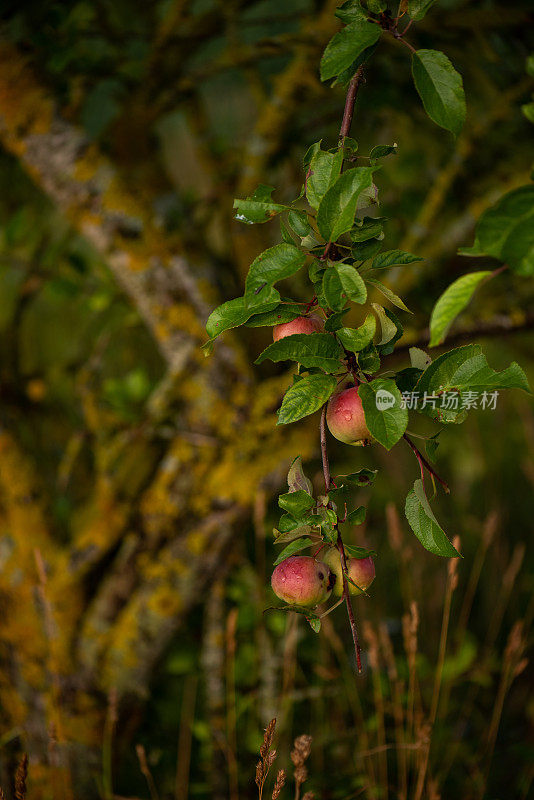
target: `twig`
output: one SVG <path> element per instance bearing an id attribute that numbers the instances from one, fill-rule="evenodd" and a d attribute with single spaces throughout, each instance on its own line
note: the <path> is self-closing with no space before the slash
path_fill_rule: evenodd
<path id="1" fill-rule="evenodd" d="M 430 464 L 424 457 L 419 450 L 406 433 L 402 436 L 407 442 L 416 456 L 421 469 L 421 474 L 424 482 L 424 472 L 423 467 L 427 469 L 429 473 L 443 486 L 445 493 L 450 494 L 450 489 L 448 485 L 436 472 Z"/>
<path id="2" fill-rule="evenodd" d="M 339 145 L 342 146 L 345 138 L 349 135 L 353 117 L 356 98 L 359 88 L 363 81 L 363 65 L 361 65 L 351 80 L 348 88 L 343 116 L 342 122 L 339 135 Z"/>
<path id="3" fill-rule="evenodd" d="M 347 562 L 346 555 L 341 535 L 339 530 L 336 525 L 337 535 L 337 539 L 336 546 L 339 552 L 342 566 L 343 588 L 343 598 L 345 602 L 355 649 L 356 660 L 358 672 L 362 673 L 361 656 L 361 650 L 359 642 L 356 624 L 348 587 L 348 582 L 346 577 L 347 571 Z M 331 480 L 326 441 L 326 404 L 322 408 L 320 423 L 320 437 L 323 471 L 326 494 L 330 490 Z"/>
<path id="4" fill-rule="evenodd" d="M 363 64 L 361 65 L 351 80 L 348 87 L 342 121 L 339 134 L 338 147 L 342 148 L 345 138 L 349 135 L 352 123 L 354 112 L 356 98 L 359 89 L 364 80 Z M 323 253 L 320 260 L 324 261 L 329 257 L 331 250 L 335 245 L 331 242 L 327 242 Z"/>

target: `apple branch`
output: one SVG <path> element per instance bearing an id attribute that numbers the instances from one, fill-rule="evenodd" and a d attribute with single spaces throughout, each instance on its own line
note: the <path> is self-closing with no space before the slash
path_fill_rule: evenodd
<path id="1" fill-rule="evenodd" d="M 358 673 L 362 673 L 361 652 L 356 623 L 353 610 L 346 576 L 348 571 L 346 554 L 340 531 L 337 525 L 335 527 L 337 534 L 336 546 L 340 555 L 342 569 L 343 587 L 342 599 L 345 603 L 349 620 L 354 646 Z M 325 488 L 327 495 L 331 486 L 331 479 L 327 449 L 326 434 L 326 412 L 327 404 L 322 407 L 320 422 L 320 438 L 323 472 L 325 483 Z M 329 501 L 328 507 L 333 507 Z"/>

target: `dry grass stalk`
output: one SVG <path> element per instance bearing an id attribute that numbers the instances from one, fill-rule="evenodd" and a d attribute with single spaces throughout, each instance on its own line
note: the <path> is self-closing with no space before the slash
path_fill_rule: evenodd
<path id="1" fill-rule="evenodd" d="M 140 769 L 146 780 L 148 785 L 151 797 L 151 800 L 159 800 L 158 794 L 154 780 L 149 768 L 145 749 L 143 745 L 139 744 L 136 747 L 136 753 L 138 758 Z"/>
<path id="2" fill-rule="evenodd" d="M 305 763 L 311 752 L 311 747 L 312 737 L 308 735 L 301 735 L 294 740 L 294 747 L 291 753 L 291 760 L 295 768 L 294 772 L 295 786 L 295 800 L 299 800 L 301 787 L 308 777 L 308 772 Z"/>
<path id="3" fill-rule="evenodd" d="M 276 758 L 276 750 L 270 750 L 273 741 L 276 724 L 276 719 L 272 719 L 265 730 L 263 741 L 260 750 L 260 759 L 256 767 L 255 782 L 258 788 L 259 796 L 259 800 L 262 798 L 266 779 L 269 771 Z M 275 786 L 275 791 L 280 775 L 280 771 L 277 777 L 277 782 Z M 277 797 L 281 790 L 283 782 L 278 791 Z"/>
<path id="4" fill-rule="evenodd" d="M 409 680 L 407 701 L 406 724 L 406 742 L 411 740 L 415 737 L 414 730 L 415 695 L 416 683 L 416 663 L 418 643 L 417 634 L 419 622 L 419 616 L 418 607 L 416 601 L 412 601 L 410 605 L 410 613 L 403 615 L 402 619 L 404 648 L 406 653 L 409 670 Z"/>
<path id="5" fill-rule="evenodd" d="M 368 657 L 372 672 L 373 693 L 376 711 L 377 727 L 377 744 L 378 760 L 380 779 L 380 785 L 385 788 L 386 792 L 385 796 L 387 799 L 388 775 L 386 744 L 384 695 L 383 695 L 380 672 L 380 664 L 379 643 L 377 635 L 371 624 L 367 621 L 364 622 L 364 637 L 368 646 Z"/>
<path id="6" fill-rule="evenodd" d="M 272 800 L 278 800 L 282 789 L 285 784 L 286 777 L 285 772 L 282 768 L 278 772 L 275 784 L 273 789 L 272 796 Z"/>
<path id="7" fill-rule="evenodd" d="M 26 783 L 28 771 L 28 755 L 24 753 L 18 765 L 15 776 L 15 800 L 25 800 L 27 792 L 27 787 Z"/>
<path id="8" fill-rule="evenodd" d="M 0 786 L 0 800 L 6 800 L 5 795 L 5 794 L 2 788 Z"/>
<path id="9" fill-rule="evenodd" d="M 407 766 L 404 736 L 404 707 L 403 703 L 404 687 L 399 677 L 392 643 L 386 623 L 382 622 L 379 628 L 381 648 L 385 659 L 393 700 L 392 709 L 395 722 L 396 749 L 397 753 L 399 782 L 399 800 L 406 800 L 407 794 Z"/>

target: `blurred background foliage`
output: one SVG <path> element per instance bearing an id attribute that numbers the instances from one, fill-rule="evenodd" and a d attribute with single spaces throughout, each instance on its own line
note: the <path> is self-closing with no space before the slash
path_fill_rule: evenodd
<path id="1" fill-rule="evenodd" d="M 292 739 L 303 732 L 314 736 L 306 788 L 321 798 L 528 798 L 532 785 L 534 704 L 525 657 L 532 639 L 533 593 L 532 546 L 534 417 L 531 400 L 520 392 L 501 395 L 496 411 L 480 411 L 444 435 L 436 460 L 453 493 L 436 501 L 438 516 L 450 536 L 459 535 L 464 559 L 453 567 L 424 551 L 410 534 L 401 509 L 418 468 L 409 449 L 354 451 L 330 441 L 334 475 L 365 466 L 381 469 L 374 488 L 360 499 L 370 504 L 366 524 L 347 535 L 379 552 L 371 598 L 357 599 L 356 608 L 365 647 L 365 675 L 355 677 L 348 626 L 341 609 L 326 619 L 319 637 L 292 615 L 262 611 L 274 601 L 268 583 L 273 557 L 271 530 L 278 514 L 271 497 L 281 488 L 292 456 L 301 453 L 320 487 L 317 421 L 299 423 L 292 435 L 275 430 L 275 409 L 288 379 L 281 366 L 246 367 L 270 338 L 261 327 L 228 335 L 208 362 L 199 352 L 204 319 L 213 305 L 241 293 L 244 273 L 259 250 L 279 241 L 278 223 L 250 228 L 232 220 L 232 200 L 263 182 L 277 187 L 275 198 L 289 201 L 301 190 L 301 156 L 313 141 L 336 142 L 344 92 L 320 84 L 317 67 L 323 47 L 337 27 L 334 2 L 306 0 L 170 0 L 141 4 L 126 0 L 5 2 L 1 3 L 0 156 L 0 659 L 0 783 L 9 798 L 14 767 L 22 752 L 30 752 L 29 797 L 253 798 L 254 772 L 264 727 L 274 715 L 278 720 L 277 766 L 288 767 Z M 442 0 L 410 33 L 413 45 L 444 50 L 464 77 L 468 107 L 467 126 L 456 142 L 426 118 L 411 83 L 407 52 L 393 41 L 381 43 L 367 70 L 352 129 L 363 154 L 374 144 L 399 144 L 377 177 L 389 246 L 412 250 L 427 260 L 386 276 L 414 311 L 405 340 L 424 342 L 429 313 L 440 292 L 457 276 L 492 263 L 456 256 L 456 249 L 471 244 L 476 217 L 502 194 L 530 179 L 532 127 L 520 111 L 534 89 L 524 64 L 533 47 L 532 9 L 528 0 Z M 506 274 L 484 286 L 451 332 L 514 325 L 518 331 L 480 338 L 495 369 L 517 359 L 534 382 L 532 281 Z M 120 185 L 108 216 L 73 188 L 85 175 L 68 155 L 72 149 Z M 192 346 L 178 365 L 168 338 L 186 331 Z M 169 287 L 151 264 L 156 255 L 178 282 Z M 136 262 L 136 279 L 127 280 L 116 251 Z M 45 159 L 31 161 L 38 137 L 45 143 Z"/>

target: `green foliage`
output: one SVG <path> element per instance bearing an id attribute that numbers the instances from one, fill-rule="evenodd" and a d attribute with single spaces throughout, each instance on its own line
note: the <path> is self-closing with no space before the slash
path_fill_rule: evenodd
<path id="1" fill-rule="evenodd" d="M 429 346 L 435 346 L 443 342 L 451 325 L 460 312 L 467 306 L 480 283 L 484 281 L 493 274 L 489 271 L 480 271 L 460 277 L 449 286 L 437 301 L 432 311 L 430 322 L 430 332 L 431 336 Z"/>
<path id="2" fill-rule="evenodd" d="M 343 154 L 341 151 L 331 152 L 317 149 L 310 161 L 309 168 L 306 180 L 306 197 L 311 207 L 317 209 L 326 193 L 340 175 L 343 161 Z"/>
<path id="3" fill-rule="evenodd" d="M 320 409 L 329 398 L 336 386 L 336 380 L 333 376 L 324 374 L 317 374 L 304 377 L 287 390 L 278 415 L 278 424 L 286 424 L 297 421 Z"/>
<path id="4" fill-rule="evenodd" d="M 462 79 L 449 60 L 443 53 L 437 51 L 424 49 L 414 53 L 412 61 L 412 70 L 415 85 L 428 115 L 435 123 L 456 135 L 460 133 L 465 120 L 466 110 Z"/>
<path id="5" fill-rule="evenodd" d="M 482 214 L 476 226 L 474 247 L 459 250 L 460 254 L 473 256 L 488 255 L 497 258 L 508 265 L 512 270 L 523 276 L 534 276 L 534 185 L 527 185 L 514 190 L 503 196 L 497 203 Z"/>
<path id="6" fill-rule="evenodd" d="M 284 338 L 268 346 L 254 362 L 260 365 L 266 358 L 273 361 L 294 360 L 306 368 L 318 368 L 327 373 L 333 373 L 339 370 L 341 366 L 342 350 L 335 338 L 326 333 L 313 333 L 309 334 L 295 334 Z"/>
<path id="7" fill-rule="evenodd" d="M 251 265 L 246 279 L 244 300 L 247 308 L 252 308 L 255 314 L 259 310 L 271 310 L 263 308 L 268 304 L 280 302 L 279 292 L 273 288 L 273 284 L 296 273 L 305 264 L 305 255 L 297 247 L 286 243 L 282 243 L 266 250 L 256 258 Z"/>
<path id="8" fill-rule="evenodd" d="M 428 502 L 422 480 L 418 479 L 406 498 L 405 513 L 411 528 L 425 549 L 432 553 L 445 557 L 456 557 L 460 555 L 456 549 L 451 543 L 437 521 Z"/>
<path id="9" fill-rule="evenodd" d="M 380 36 L 380 28 L 376 25 L 372 24 L 361 18 L 358 18 L 351 22 L 332 38 L 326 48 L 321 61 L 320 68 L 321 80 L 325 81 L 337 76 L 345 70 L 351 67 L 362 53 L 377 42 Z"/>
<path id="10" fill-rule="evenodd" d="M 343 327 L 336 331 L 336 336 L 344 347 L 351 352 L 356 353 L 362 350 L 370 344 L 374 336 L 376 328 L 376 318 L 370 313 L 361 326 L 356 329 Z"/>
<path id="11" fill-rule="evenodd" d="M 329 308 L 335 311 L 341 311 L 349 299 L 360 304 L 364 303 L 367 297 L 367 292 L 364 281 L 357 271 L 350 264 L 333 262 L 325 272 L 322 285 L 324 296 Z"/>
<path id="12" fill-rule="evenodd" d="M 260 185 L 251 196 L 243 200 L 236 199 L 233 206 L 236 210 L 235 218 L 240 221 L 252 224 L 266 222 L 283 211 L 287 210 L 287 206 L 278 204 L 272 202 L 271 197 L 274 187 L 270 187 L 265 185 Z"/>
<path id="13" fill-rule="evenodd" d="M 319 205 L 317 212 L 317 225 L 320 233 L 327 242 L 336 242 L 342 234 L 348 232 L 352 228 L 359 199 L 364 190 L 370 187 L 372 182 L 373 167 L 357 167 L 347 171 L 340 176 L 326 192 Z"/>
<path id="14" fill-rule="evenodd" d="M 369 166 L 351 166 L 359 147 L 345 132 L 336 148 L 324 151 L 321 141 L 312 145 L 304 157 L 305 178 L 304 191 L 310 211 L 272 204 L 272 188 L 261 185 L 249 199 L 235 201 L 239 219 L 246 222 L 265 222 L 270 216 L 288 211 L 287 224 L 301 240 L 297 248 L 286 226 L 281 227 L 285 243 L 269 248 L 253 262 L 248 273 L 244 298 L 224 304 L 208 321 L 208 333 L 212 336 L 224 328 L 246 323 L 250 309 L 265 322 L 271 322 L 283 307 L 274 283 L 295 274 L 306 264 L 315 295 L 310 302 L 324 315 L 324 332 L 289 336 L 268 346 L 255 361 L 294 361 L 309 375 L 296 374 L 278 413 L 279 425 L 297 421 L 322 408 L 336 387 L 336 376 L 350 375 L 355 379 L 369 432 L 375 441 L 389 450 L 404 436 L 408 423 L 408 411 L 400 391 L 417 394 L 425 400 L 413 410 L 447 423 L 464 421 L 474 392 L 488 396 L 489 392 L 507 388 L 529 389 L 524 373 L 516 363 L 498 373 L 490 368 L 478 345 L 469 345 L 442 355 L 433 362 L 418 347 L 410 351 L 411 366 L 386 377 L 371 378 L 381 367 L 381 359 L 390 355 L 405 331 L 395 313 L 375 301 L 358 328 L 344 327 L 344 316 L 355 306 L 367 304 L 368 287 L 377 290 L 396 308 L 412 314 L 404 300 L 387 285 L 370 276 L 372 271 L 422 262 L 423 258 L 399 248 L 381 252 L 385 217 L 356 217 L 357 209 L 377 199 L 378 191 L 372 180 L 377 160 L 397 152 L 396 145 L 378 145 L 370 149 Z M 534 245 L 532 186 L 511 192 L 482 216 L 477 227 L 474 255 L 483 252 L 509 261 L 513 269 L 528 271 Z M 359 2 L 346 2 L 336 13 L 345 25 L 328 43 L 321 61 L 321 78 L 348 82 L 363 55 L 375 46 L 382 34 L 392 33 L 402 41 L 396 22 L 388 22 L 381 2 L 366 3 L 367 11 L 380 19 L 369 19 Z M 422 48 L 412 55 L 413 80 L 429 118 L 457 136 L 465 120 L 465 102 L 462 79 L 443 52 Z M 477 286 L 493 273 L 483 271 L 458 278 L 437 300 L 430 321 L 431 347 L 441 343 L 454 319 L 468 304 Z M 420 480 L 406 499 L 406 515 L 416 535 L 426 548 L 441 555 L 457 555 L 432 513 Z M 279 500 L 300 531 L 287 545 L 284 554 L 303 548 L 302 539 L 309 531 L 309 522 L 302 517 L 313 502 L 308 490 L 294 487 Z M 321 535 L 332 542 L 339 518 L 329 505 L 318 505 L 314 513 L 319 514 Z M 358 509 L 348 511 L 347 484 L 328 491 L 329 503 L 344 504 L 346 519 L 360 519 Z M 423 19 L 432 2 L 413 2 L 407 6 L 412 21 Z M 427 450 L 433 458 L 437 445 L 437 434 L 427 439 Z M 296 313 L 298 306 L 289 298 L 287 315 Z M 276 310 L 264 306 L 276 302 Z M 361 269 L 372 258 L 370 268 Z"/>
<path id="15" fill-rule="evenodd" d="M 408 411 L 402 407 L 401 393 L 392 379 L 379 378 L 360 386 L 359 393 L 362 401 L 367 425 L 374 438 L 388 450 L 396 444 L 405 432 L 408 422 Z"/>

